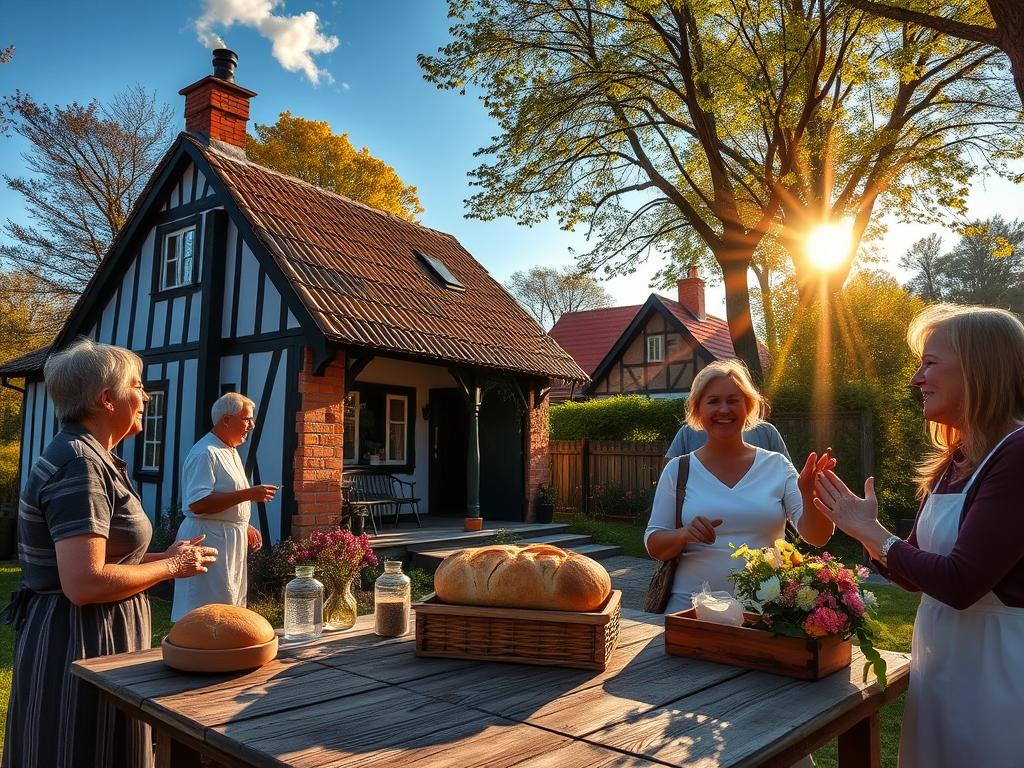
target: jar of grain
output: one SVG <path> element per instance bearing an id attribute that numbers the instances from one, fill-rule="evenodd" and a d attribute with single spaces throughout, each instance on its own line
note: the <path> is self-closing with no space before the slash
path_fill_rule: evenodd
<path id="1" fill-rule="evenodd" d="M 384 572 L 374 583 L 374 594 L 375 634 L 384 637 L 396 637 L 406 634 L 409 630 L 411 603 L 411 581 L 402 571 L 402 561 L 385 560 L 384 565 Z"/>

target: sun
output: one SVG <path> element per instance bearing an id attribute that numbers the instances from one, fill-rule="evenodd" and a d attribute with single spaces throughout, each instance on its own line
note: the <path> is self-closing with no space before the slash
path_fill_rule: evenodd
<path id="1" fill-rule="evenodd" d="M 851 248 L 853 236 L 852 229 L 852 222 L 847 219 L 842 221 L 821 225 L 812 230 L 807 236 L 805 246 L 807 254 L 811 262 L 819 269 L 825 271 L 831 270 L 845 261 Z"/>

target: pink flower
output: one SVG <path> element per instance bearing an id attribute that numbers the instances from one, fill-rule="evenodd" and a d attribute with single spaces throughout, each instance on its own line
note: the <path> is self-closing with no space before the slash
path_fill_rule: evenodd
<path id="1" fill-rule="evenodd" d="M 821 607 L 816 609 L 809 615 L 805 625 L 805 631 L 807 623 L 819 627 L 829 634 L 837 634 L 843 630 L 847 622 L 847 617 L 840 612 L 831 608 Z"/>
<path id="2" fill-rule="evenodd" d="M 867 567 L 861 565 L 856 567 L 856 574 L 860 580 L 866 579 L 870 576 L 871 572 Z"/>
<path id="3" fill-rule="evenodd" d="M 862 616 L 865 610 L 865 605 L 859 594 L 854 590 L 843 592 L 843 601 L 855 618 Z"/>

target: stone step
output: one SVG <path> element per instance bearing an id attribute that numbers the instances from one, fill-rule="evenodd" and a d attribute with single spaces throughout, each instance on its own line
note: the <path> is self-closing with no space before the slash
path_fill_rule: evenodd
<path id="1" fill-rule="evenodd" d="M 585 545 L 570 547 L 573 551 L 587 556 L 595 560 L 598 560 L 619 555 L 622 553 L 622 548 L 618 545 L 590 543 Z"/>

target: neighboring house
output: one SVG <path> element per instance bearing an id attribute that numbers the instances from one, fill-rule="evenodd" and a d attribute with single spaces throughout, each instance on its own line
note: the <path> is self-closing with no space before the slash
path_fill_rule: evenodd
<path id="1" fill-rule="evenodd" d="M 247 161 L 243 149 L 252 92 L 234 84 L 235 54 L 215 53 L 215 73 L 184 89 L 186 129 L 167 152 L 52 348 L 61 348 L 80 335 L 133 349 L 143 358 L 145 384 L 151 398 L 142 433 L 118 447 L 140 489 L 146 511 L 154 519 L 180 502 L 180 465 L 188 449 L 210 426 L 209 407 L 222 392 L 239 391 L 257 402 L 255 431 L 240 451 L 251 480 L 285 486 L 271 504 L 259 507 L 259 525 L 268 541 L 339 522 L 343 468 L 368 464 L 415 482 L 423 513 L 462 517 L 478 511 L 493 519 L 527 519 L 537 485 L 548 482 L 547 394 L 552 378 L 584 382 L 586 374 L 452 236 L 404 220 Z M 25 377 L 21 479 L 58 428 L 41 379 L 47 350 L 38 350 L 0 366 L 2 380 Z"/>
<path id="2" fill-rule="evenodd" d="M 563 314 L 549 333 L 576 361 L 591 378 L 590 384 L 552 387 L 551 401 L 606 397 L 618 394 L 636 394 L 654 397 L 681 397 L 688 393 L 696 373 L 712 361 L 736 357 L 726 321 L 705 312 L 705 285 L 692 268 L 689 277 L 678 280 L 676 301 L 653 293 L 643 305 L 599 309 Z M 767 366 L 769 362 L 768 350 L 758 342 L 762 365 Z"/>

